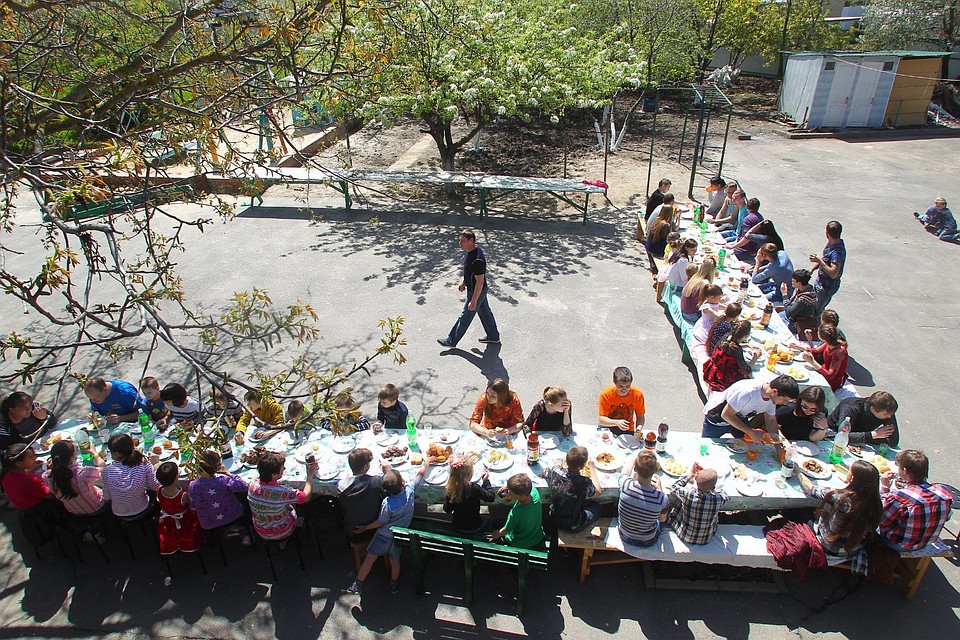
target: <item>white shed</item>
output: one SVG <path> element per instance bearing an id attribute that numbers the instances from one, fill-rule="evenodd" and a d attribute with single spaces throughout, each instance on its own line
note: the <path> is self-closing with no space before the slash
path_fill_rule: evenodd
<path id="1" fill-rule="evenodd" d="M 788 115 L 804 129 L 895 126 L 907 123 L 899 121 L 899 111 L 896 118 L 888 116 L 888 105 L 901 62 L 907 59 L 926 59 L 930 62 L 949 54 L 940 52 L 906 51 L 882 51 L 878 52 L 794 52 L 788 54 L 780 96 L 780 111 Z M 917 89 L 918 101 L 928 100 L 937 78 L 931 77 Z M 926 106 L 924 102 L 923 113 L 925 119 Z M 923 89 L 929 84 L 929 93 Z"/>

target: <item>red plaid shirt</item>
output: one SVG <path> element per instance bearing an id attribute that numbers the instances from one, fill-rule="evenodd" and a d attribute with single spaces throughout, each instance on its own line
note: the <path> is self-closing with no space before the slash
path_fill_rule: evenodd
<path id="1" fill-rule="evenodd" d="M 881 532 L 888 541 L 904 551 L 923 548 L 936 538 L 949 516 L 953 498 L 943 487 L 925 483 L 908 483 L 901 487 L 892 489 L 882 487 L 883 515 L 879 528 Z"/>

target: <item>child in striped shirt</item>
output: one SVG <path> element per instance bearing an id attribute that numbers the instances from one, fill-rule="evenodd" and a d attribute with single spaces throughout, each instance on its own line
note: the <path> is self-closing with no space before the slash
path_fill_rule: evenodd
<path id="1" fill-rule="evenodd" d="M 655 453 L 645 449 L 640 451 L 634 460 L 628 460 L 623 469 L 620 484 L 620 496 L 618 505 L 620 538 L 626 544 L 643 547 L 652 546 L 658 538 L 661 530 L 661 522 L 665 521 L 668 504 L 667 498 L 661 490 L 659 480 L 654 481 L 653 477 L 659 467 Z"/>

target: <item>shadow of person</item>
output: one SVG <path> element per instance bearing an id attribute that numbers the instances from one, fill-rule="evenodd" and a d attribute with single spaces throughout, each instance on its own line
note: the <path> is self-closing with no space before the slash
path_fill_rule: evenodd
<path id="1" fill-rule="evenodd" d="M 871 372 L 853 358 L 848 356 L 847 377 L 857 386 L 874 387 L 876 383 Z"/>
<path id="2" fill-rule="evenodd" d="M 489 383 L 499 378 L 509 383 L 509 375 L 500 356 L 502 344 L 487 344 L 484 349 L 474 348 L 468 351 L 454 347 L 442 352 L 440 356 L 454 356 L 459 357 L 478 368 L 485 377 Z"/>

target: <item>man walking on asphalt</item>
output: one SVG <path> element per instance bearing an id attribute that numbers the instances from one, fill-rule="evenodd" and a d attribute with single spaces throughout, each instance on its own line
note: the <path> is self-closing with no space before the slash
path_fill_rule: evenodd
<path id="1" fill-rule="evenodd" d="M 483 251 L 476 243 L 476 235 L 472 229 L 466 228 L 459 233 L 460 247 L 466 252 L 463 261 L 463 278 L 458 291 L 467 291 L 467 297 L 460 316 L 447 337 L 437 341 L 441 346 L 451 348 L 456 346 L 466 332 L 475 316 L 479 315 L 486 336 L 478 341 L 487 344 L 499 344 L 500 337 L 496 322 L 487 300 L 486 261 Z"/>

